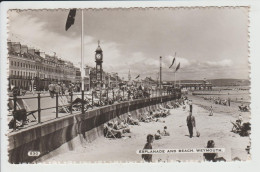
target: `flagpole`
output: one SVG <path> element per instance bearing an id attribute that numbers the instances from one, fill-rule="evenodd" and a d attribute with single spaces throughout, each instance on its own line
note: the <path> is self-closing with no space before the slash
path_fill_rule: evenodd
<path id="1" fill-rule="evenodd" d="M 176 88 L 176 71 L 174 71 L 174 88 Z"/>
<path id="2" fill-rule="evenodd" d="M 81 11 L 82 16 L 81 19 L 82 17 L 81 32 L 81 71 L 82 87 L 82 91 L 84 91 L 84 78 L 85 74 L 84 71 L 84 17 L 83 8 Z"/>
<path id="3" fill-rule="evenodd" d="M 181 89 L 181 80 L 179 80 L 179 86 Z"/>
<path id="4" fill-rule="evenodd" d="M 160 96 L 161 96 L 162 82 L 162 57 L 160 55 L 160 88 L 159 86 L 160 90 Z"/>

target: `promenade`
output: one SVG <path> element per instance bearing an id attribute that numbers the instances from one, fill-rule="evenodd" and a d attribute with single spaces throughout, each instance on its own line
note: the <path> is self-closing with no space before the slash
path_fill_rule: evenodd
<path id="1" fill-rule="evenodd" d="M 56 94 L 53 99 L 52 97 L 51 99 L 49 92 L 45 91 L 47 92 L 41 92 L 40 97 L 41 95 L 40 102 L 40 110 L 41 108 L 40 115 L 41 113 L 40 118 L 41 123 L 49 121 L 54 119 L 57 118 L 56 113 L 56 106 L 63 106 L 69 108 L 67 107 L 71 104 L 67 101 L 70 101 L 71 97 L 67 91 L 64 96 L 60 95 L 58 97 L 58 103 L 57 105 L 56 98 Z M 19 96 L 16 98 L 21 99 L 23 99 L 27 112 L 32 111 L 36 111 L 32 114 L 35 116 L 29 115 L 27 118 L 30 120 L 23 127 L 19 127 L 19 129 L 21 129 L 29 127 L 35 125 L 39 123 L 38 109 L 38 105 L 37 92 L 33 95 L 30 91 L 23 96 Z M 111 90 L 108 94 L 108 98 L 115 100 L 115 102 L 113 103 L 118 103 L 117 98 L 118 100 L 118 96 L 121 97 L 126 100 L 128 99 L 128 96 L 125 90 L 124 94 L 122 90 L 117 96 L 116 93 L 119 89 L 115 89 L 115 91 L 114 98 Z M 58 112 L 58 118 L 61 117 L 74 114 L 78 114 L 81 113 L 81 110 L 77 111 L 67 112 Z M 84 91 L 84 99 L 90 101 L 90 104 L 92 104 L 92 95 L 91 92 Z M 82 97 L 81 92 L 74 92 L 72 97 L 72 101 L 73 101 L 77 98 L 81 98 Z M 155 97 L 159 96 L 159 91 L 154 90 L 149 93 L 151 93 L 150 97 Z M 93 97 L 93 102 L 99 102 L 99 97 Z M 10 121 L 13 117 L 11 113 L 9 113 L 8 117 L 8 121 Z M 93 106 L 94 109 L 100 107 Z M 9 132 L 14 131 L 11 129 L 9 129 Z M 102 97 L 102 101 L 105 98 L 107 97 Z M 166 95 L 165 91 L 162 95 Z M 13 96 L 9 98 L 13 99 Z"/>

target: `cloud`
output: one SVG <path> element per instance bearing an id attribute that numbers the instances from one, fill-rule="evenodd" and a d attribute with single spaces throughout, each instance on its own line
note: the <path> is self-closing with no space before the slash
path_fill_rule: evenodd
<path id="1" fill-rule="evenodd" d="M 211 68 L 211 66 L 216 67 L 228 67 L 232 65 L 232 61 L 229 59 L 223 59 L 225 60 L 217 61 L 206 61 L 205 64 L 209 65 Z"/>
<path id="2" fill-rule="evenodd" d="M 162 65 L 164 78 L 172 79 L 172 69 L 168 69 L 172 61 L 175 50 L 177 53 L 175 67 L 179 62 L 181 67 L 178 73 L 183 74 L 178 76 L 187 79 L 200 79 L 202 76 L 208 78 L 207 76 L 225 77 L 232 73 L 238 77 L 248 75 L 248 71 L 241 74 L 241 68 L 249 70 L 247 64 L 247 41 L 248 37 L 247 32 L 247 13 L 241 13 L 241 9 L 232 10 L 226 9 L 220 10 L 209 9 L 205 11 L 200 9 L 178 10 L 167 9 L 163 10 L 155 10 L 151 9 L 143 11 L 131 9 L 133 10 L 101 10 L 97 11 L 93 10 L 86 10 L 85 14 L 84 57 L 85 64 L 95 67 L 95 51 L 97 47 L 97 40 L 101 39 L 101 47 L 104 53 L 104 60 L 103 67 L 106 72 L 118 72 L 120 76 L 127 77 L 130 68 L 132 76 L 141 74 L 141 78 L 147 76 L 157 77 L 160 64 L 159 57 L 162 56 Z M 75 23 L 66 33 L 64 26 L 67 17 L 68 11 L 61 10 L 19 11 L 18 13 L 14 11 L 9 13 L 9 25 L 10 37 L 13 41 L 19 41 L 24 44 L 37 48 L 51 55 L 56 52 L 58 56 L 65 60 L 71 61 L 78 66 L 81 58 L 80 19 L 80 15 L 76 16 Z"/>

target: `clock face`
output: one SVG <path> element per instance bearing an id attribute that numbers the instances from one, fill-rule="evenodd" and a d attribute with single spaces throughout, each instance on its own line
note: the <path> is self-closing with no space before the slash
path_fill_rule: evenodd
<path id="1" fill-rule="evenodd" d="M 96 57 L 97 60 L 101 60 L 102 57 L 101 54 L 97 54 Z"/>

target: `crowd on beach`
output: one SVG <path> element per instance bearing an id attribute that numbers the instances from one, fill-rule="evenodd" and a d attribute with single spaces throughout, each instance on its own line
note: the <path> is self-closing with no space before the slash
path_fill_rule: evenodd
<path id="1" fill-rule="evenodd" d="M 133 115 L 129 112 L 128 111 L 127 116 L 124 120 L 120 117 L 118 117 L 112 121 L 107 122 L 104 126 L 104 136 L 108 138 L 123 138 L 125 133 L 130 133 L 130 130 L 129 125 L 141 125 L 142 122 L 146 123 L 155 122 L 160 122 L 164 123 L 165 121 L 161 118 L 165 118 L 170 115 L 170 110 L 169 108 L 165 108 L 161 105 L 159 105 L 158 109 L 144 112 L 145 113 L 137 114 L 134 118 Z M 161 135 L 165 136 L 170 134 L 166 131 L 167 129 L 166 125 L 161 133 L 159 129 L 156 134 L 155 132 L 155 137 L 159 139 Z M 175 102 L 168 102 L 166 107 L 171 107 L 173 108 L 172 104 L 178 104 Z"/>
<path id="2" fill-rule="evenodd" d="M 126 134 L 131 133 L 129 125 L 143 125 L 140 123 L 160 122 L 165 123 L 166 118 L 171 114 L 170 109 L 180 108 L 184 110 L 188 107 L 189 114 L 186 119 L 189 135 L 190 139 L 194 136 L 193 131 L 195 127 L 196 132 L 196 136 L 199 137 L 200 135 L 199 131 L 197 131 L 196 126 L 196 122 L 195 118 L 192 114 L 193 105 L 191 100 L 186 97 L 182 97 L 181 99 L 176 100 L 165 103 L 159 105 L 157 109 L 148 111 L 138 114 L 134 118 L 130 112 L 127 113 L 127 117 L 124 119 L 120 118 L 122 117 L 118 117 L 104 124 L 104 136 L 108 138 L 113 138 L 132 137 Z M 147 142 L 143 149 L 152 149 L 152 144 L 154 140 L 159 140 L 166 136 L 171 136 L 167 129 L 166 124 L 161 130 L 159 129 L 156 133 L 147 135 Z M 152 162 L 152 154 L 142 154 L 142 159 L 147 162 Z M 209 156 L 211 154 L 205 154 L 205 158 L 208 160 L 212 159 L 213 155 Z M 219 159 L 214 155 L 214 160 L 223 160 L 223 158 Z M 214 143 L 210 142 L 208 145 L 212 147 Z"/>
<path id="3" fill-rule="evenodd" d="M 188 127 L 189 137 L 192 138 L 193 136 L 193 129 L 195 128 L 197 137 L 200 137 L 200 134 L 198 130 L 197 132 L 196 125 L 196 121 L 194 116 L 192 115 L 193 109 L 192 101 L 187 99 L 187 97 L 183 97 L 185 98 L 182 98 L 182 103 L 179 103 L 181 104 L 175 102 L 176 105 L 178 105 L 177 108 L 182 106 L 188 106 L 189 108 L 188 112 L 189 114 L 186 119 L 187 127 Z M 161 133 L 159 129 L 155 135 L 149 134 L 147 136 L 147 142 L 144 147 L 143 149 L 152 149 L 152 144 L 154 140 L 157 140 L 162 138 L 162 136 L 169 136 L 170 134 L 171 133 L 167 132 L 167 126 L 165 126 L 163 132 L 162 131 Z M 219 157 L 217 153 L 204 153 L 203 156 L 205 161 L 210 161 L 214 162 L 221 161 L 226 161 L 225 158 L 221 157 Z M 142 159 L 147 162 L 152 162 L 152 154 L 142 154 Z M 215 143 L 213 140 L 209 140 L 207 143 L 207 148 L 213 148 L 215 147 Z M 182 109 L 185 110 L 185 108 Z"/>
<path id="4" fill-rule="evenodd" d="M 207 100 L 212 101 L 216 104 L 225 105 L 226 106 L 230 106 L 231 102 L 231 99 L 230 98 L 226 99 L 222 99 L 219 97 L 203 97 L 204 100 Z"/>
<path id="5" fill-rule="evenodd" d="M 187 97 L 183 97 L 177 100 L 168 102 L 164 104 L 159 105 L 155 111 L 148 111 L 138 115 L 134 118 L 129 112 L 125 121 L 123 119 L 123 123 L 128 132 L 125 132 L 123 127 L 117 127 L 120 123 L 121 118 L 117 120 L 120 120 L 115 122 L 114 129 L 112 124 L 109 125 L 112 126 L 108 129 L 105 129 L 110 131 L 114 134 L 106 135 L 106 137 L 113 138 L 119 138 L 124 137 L 124 133 L 130 133 L 129 125 L 143 125 L 140 123 L 145 122 L 145 123 L 154 122 L 161 122 L 165 123 L 166 117 L 171 115 L 170 109 L 174 109 L 176 108 L 188 111 L 188 115 L 186 118 L 186 122 L 190 138 L 196 137 L 200 137 L 200 133 L 196 127 L 196 119 L 193 113 L 193 104 L 191 99 L 190 101 Z M 152 144 L 154 140 L 159 140 L 166 136 L 170 136 L 170 134 L 167 130 L 166 124 L 161 130 L 157 130 L 157 132 L 153 134 L 151 133 L 147 135 L 147 142 L 142 149 L 153 149 Z M 226 159 L 213 152 L 214 153 L 203 153 L 203 157 L 204 161 L 218 162 L 219 161 L 226 161 Z M 244 136 L 248 136 L 250 131 L 250 123 L 244 123 L 241 114 L 240 114 L 236 122 L 239 126 L 243 126 L 247 129 L 244 130 Z M 152 162 L 152 154 L 142 154 L 141 157 L 146 162 Z M 208 148 L 215 148 L 215 140 L 208 140 L 205 147 Z M 213 116 L 213 110 L 212 105 L 209 110 L 209 116 Z M 249 153 L 250 147 L 249 145 L 245 150 Z M 232 131 L 237 129 L 235 125 L 232 130 Z M 240 160 L 237 156 L 234 160 Z M 105 126 L 107 127 L 110 122 Z M 195 134 L 193 133 L 195 129 Z M 130 137 L 132 136 L 127 136 Z"/>
<path id="6" fill-rule="evenodd" d="M 224 99 L 219 98 L 221 97 L 201 97 L 205 100 L 213 101 L 215 105 L 216 104 L 222 105 L 227 106 L 231 107 L 229 106 L 231 106 L 231 100 L 230 98 Z M 242 104 L 238 106 L 238 107 L 241 112 L 245 112 L 249 111 L 249 106 L 245 105 L 242 103 L 240 103 Z M 236 99 L 237 101 L 237 98 Z"/>

